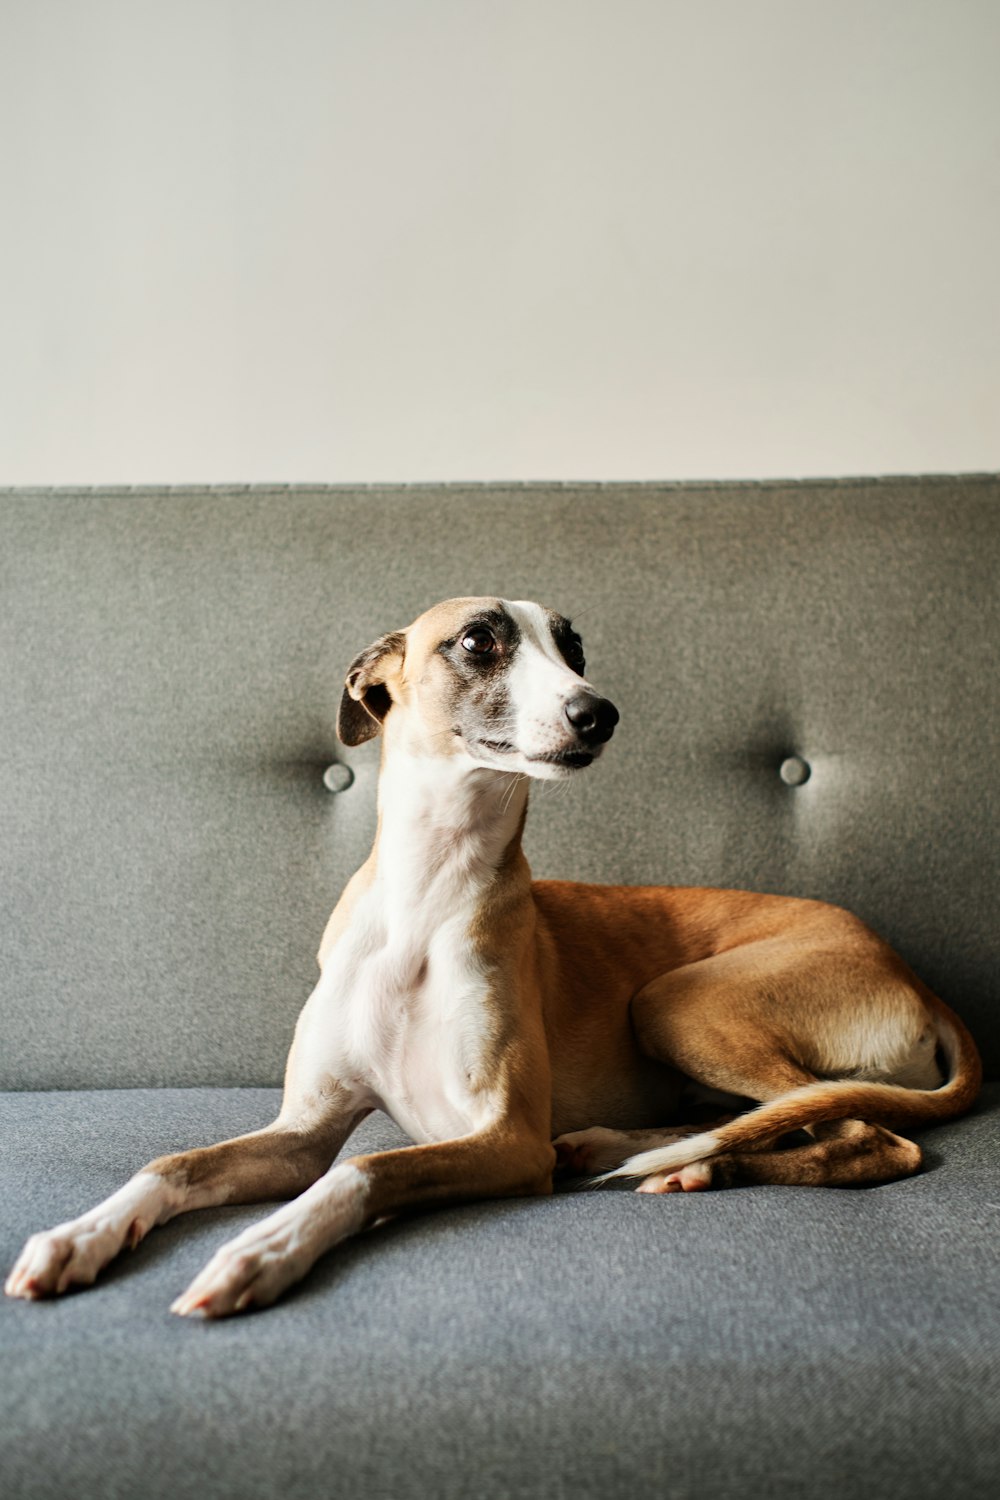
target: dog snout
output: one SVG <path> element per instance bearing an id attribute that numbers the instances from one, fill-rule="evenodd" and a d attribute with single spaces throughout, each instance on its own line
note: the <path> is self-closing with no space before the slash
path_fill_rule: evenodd
<path id="1" fill-rule="evenodd" d="M 565 716 L 578 738 L 587 746 L 597 746 L 609 740 L 619 719 L 619 714 L 613 703 L 592 693 L 580 693 L 569 699 L 564 708 Z"/>

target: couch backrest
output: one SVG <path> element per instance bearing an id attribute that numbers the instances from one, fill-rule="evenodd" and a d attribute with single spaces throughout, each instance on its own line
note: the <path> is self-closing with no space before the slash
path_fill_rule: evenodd
<path id="1" fill-rule="evenodd" d="M 295 1017 L 315 978 L 315 953 L 325 918 L 373 835 L 377 744 L 344 751 L 333 731 L 345 667 L 357 650 L 443 596 L 477 592 L 537 598 L 573 616 L 584 636 L 591 678 L 619 704 L 623 721 L 602 764 L 558 791 L 536 790 L 526 842 L 537 874 L 581 879 L 732 885 L 822 897 L 850 906 L 883 932 L 974 1028 L 994 1069 L 1000 1056 L 1000 841 L 997 836 L 1000 478 L 974 476 L 829 483 L 28 491 L 0 493 L 0 1085 L 29 1088 L 278 1082 Z M 336 760 L 355 772 L 348 791 L 327 791 L 323 773 Z M 804 785 L 786 785 L 779 767 L 796 754 L 812 768 Z"/>

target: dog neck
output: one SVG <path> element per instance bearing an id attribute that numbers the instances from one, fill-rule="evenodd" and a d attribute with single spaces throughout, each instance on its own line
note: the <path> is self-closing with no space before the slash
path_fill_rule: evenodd
<path id="1" fill-rule="evenodd" d="M 525 861 L 520 847 L 528 800 L 528 778 L 478 765 L 464 753 L 446 757 L 422 755 L 396 747 L 384 756 L 378 791 L 378 830 L 373 853 L 376 881 L 382 886 L 389 925 L 408 921 L 415 904 L 431 904 L 443 913 L 481 902 L 489 888 Z"/>

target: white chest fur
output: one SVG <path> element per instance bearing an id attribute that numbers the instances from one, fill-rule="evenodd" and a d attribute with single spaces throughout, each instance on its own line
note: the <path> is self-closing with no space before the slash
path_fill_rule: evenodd
<path id="1" fill-rule="evenodd" d="M 467 1133 L 485 1124 L 491 1105 L 485 1062 L 489 1043 L 489 989 L 487 977 L 468 961 L 468 916 L 464 911 L 443 922 L 429 938 L 414 935 L 402 941 L 387 934 L 350 973 L 339 977 L 337 1003 L 344 1023 L 341 1040 L 351 1072 L 364 1079 L 376 1102 L 416 1140 L 443 1139 Z"/>
<path id="2" fill-rule="evenodd" d="M 490 977 L 470 938 L 483 897 L 517 828 L 527 791 L 519 778 L 473 766 L 462 758 L 422 761 L 396 755 L 380 787 L 381 827 L 374 878 L 354 906 L 349 923 L 325 960 L 322 977 L 302 1016 L 296 1040 L 295 1088 L 307 1094 L 322 1094 L 331 1078 L 356 1090 L 360 1102 L 382 1108 L 417 1142 L 456 1138 L 484 1127 L 499 1107 L 493 1085 L 493 1018 Z"/>

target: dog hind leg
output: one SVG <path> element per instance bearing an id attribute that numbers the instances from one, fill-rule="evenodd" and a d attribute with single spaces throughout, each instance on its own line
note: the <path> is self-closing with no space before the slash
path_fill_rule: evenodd
<path id="1" fill-rule="evenodd" d="M 857 1120 L 840 1120 L 812 1127 L 816 1139 L 804 1145 L 724 1154 L 674 1169 L 654 1173 L 641 1181 L 636 1192 L 654 1194 L 756 1184 L 837 1187 L 876 1186 L 918 1172 L 922 1158 L 921 1148 L 914 1142 L 879 1125 Z"/>

